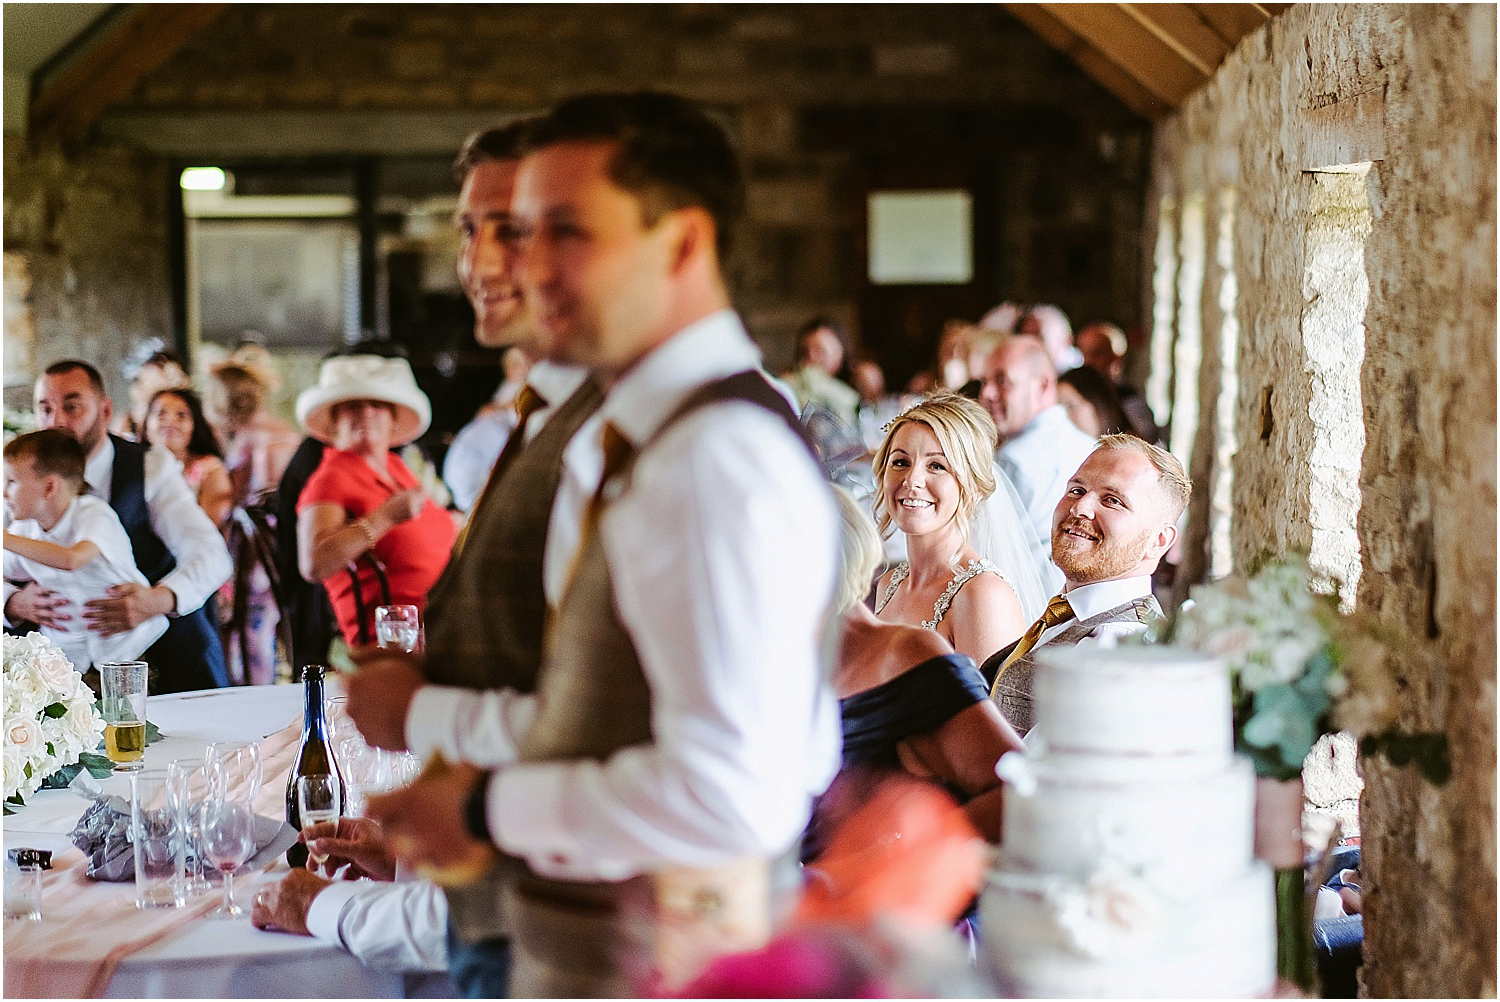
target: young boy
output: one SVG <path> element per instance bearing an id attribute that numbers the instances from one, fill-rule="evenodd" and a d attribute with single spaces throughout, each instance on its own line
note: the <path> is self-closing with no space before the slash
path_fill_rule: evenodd
<path id="1" fill-rule="evenodd" d="M 4 533 L 4 577 L 9 583 L 31 580 L 66 597 L 73 607 L 65 610 L 68 620 L 57 627 L 43 627 L 40 632 L 59 646 L 80 673 L 91 665 L 136 659 L 168 629 L 166 616 L 156 615 L 126 632 L 106 637 L 87 630 L 82 615 L 85 601 L 106 597 L 111 587 L 128 582 L 150 584 L 135 565 L 131 543 L 114 510 L 104 500 L 83 494 L 85 458 L 81 445 L 71 434 L 56 428 L 20 435 L 4 446 L 5 494 L 13 521 Z"/>

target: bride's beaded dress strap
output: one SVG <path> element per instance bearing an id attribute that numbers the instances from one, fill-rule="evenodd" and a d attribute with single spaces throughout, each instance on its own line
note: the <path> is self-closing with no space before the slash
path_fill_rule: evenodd
<path id="1" fill-rule="evenodd" d="M 990 572 L 1000 575 L 999 568 L 987 560 L 976 558 L 954 576 L 935 603 L 933 619 L 921 623 L 924 629 L 935 630 L 946 614 L 955 595 L 967 581 L 981 573 Z M 878 601 L 875 610 L 877 615 L 888 603 L 901 583 L 910 573 L 909 562 L 903 561 L 892 571 L 891 578 Z"/>

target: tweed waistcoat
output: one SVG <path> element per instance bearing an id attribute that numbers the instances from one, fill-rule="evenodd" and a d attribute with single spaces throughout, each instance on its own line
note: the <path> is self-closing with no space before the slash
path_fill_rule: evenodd
<path id="1" fill-rule="evenodd" d="M 549 631 L 543 664 L 536 681 L 537 711 L 517 751 L 522 762 L 589 759 L 602 760 L 622 748 L 651 741 L 651 692 L 630 634 L 620 621 L 603 541 L 596 524 L 581 543 L 575 574 Z M 511 885 L 506 912 L 515 944 L 550 968 L 587 972 L 596 986 L 605 986 L 618 972 L 616 954 L 625 949 L 650 950 L 651 932 L 626 918 L 651 898 L 652 878 L 644 876 L 620 882 L 553 880 L 530 871 L 518 860 L 506 860 L 492 874 L 508 873 Z M 689 396 L 635 453 L 637 457 L 678 420 L 707 404 L 742 399 L 773 411 L 801 436 L 794 412 L 758 372 L 747 372 L 711 382 Z M 606 502 L 628 489 L 635 456 L 600 491 Z M 589 928 L 588 936 L 555 936 L 560 914 L 575 928 Z"/>
<path id="2" fill-rule="evenodd" d="M 1034 658 L 1037 653 L 1053 647 L 1075 645 L 1088 636 L 1099 626 L 1114 623 L 1150 623 L 1163 616 L 1154 596 L 1146 595 L 1083 620 L 1072 622 L 1054 637 L 1011 664 L 1000 677 L 995 700 L 1001 712 L 1023 738 L 1034 724 L 1033 684 L 1035 667 Z M 987 659 L 983 670 L 988 678 L 1010 649 L 1006 648 Z"/>
<path id="3" fill-rule="evenodd" d="M 479 689 L 507 687 L 530 692 L 540 663 L 547 607 L 543 584 L 543 562 L 550 516 L 560 480 L 563 451 L 578 429 L 602 402 L 602 393 L 591 379 L 564 402 L 540 431 L 496 477 L 471 515 L 470 526 L 461 550 L 456 552 L 431 592 L 427 611 L 425 674 L 433 683 Z"/>

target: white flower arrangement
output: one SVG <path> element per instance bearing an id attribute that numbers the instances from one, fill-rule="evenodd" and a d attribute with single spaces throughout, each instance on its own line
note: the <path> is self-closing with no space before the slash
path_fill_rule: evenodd
<path id="1" fill-rule="evenodd" d="M 80 763 L 97 748 L 106 724 L 95 706 L 95 696 L 59 648 L 37 632 L 23 637 L 3 636 L 3 719 L 5 734 L 3 753 L 4 800 L 7 812 L 24 803 L 51 776 Z"/>
<path id="2" fill-rule="evenodd" d="M 1237 577 L 1194 588 L 1177 621 L 1175 640 L 1226 661 L 1233 682 L 1236 746 L 1253 759 L 1258 775 L 1287 780 L 1300 775 L 1305 756 L 1320 736 L 1343 729 L 1362 739 L 1367 752 L 1395 739 L 1399 755 L 1432 756 L 1444 753 L 1423 743 L 1409 754 L 1403 747 L 1408 741 L 1392 732 L 1400 712 L 1395 684 L 1385 666 L 1390 651 L 1407 646 L 1366 617 L 1340 615 L 1334 596 L 1314 594 L 1305 557 L 1293 555 L 1270 561 L 1250 577 Z"/>

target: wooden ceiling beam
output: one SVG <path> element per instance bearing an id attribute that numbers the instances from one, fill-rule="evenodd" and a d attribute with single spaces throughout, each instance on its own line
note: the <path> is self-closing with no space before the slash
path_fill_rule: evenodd
<path id="1" fill-rule="evenodd" d="M 1268 14 L 1254 3 L 1192 3 L 1186 5 L 1220 37 L 1231 50 L 1247 35 L 1268 21 Z"/>
<path id="2" fill-rule="evenodd" d="M 1209 77 L 1116 4 L 1079 4 L 1050 3 L 1039 5 L 1141 85 L 1175 109 Z"/>
<path id="3" fill-rule="evenodd" d="M 1193 9 L 1186 4 L 1173 3 L 1131 4 L 1118 5 L 1127 13 L 1206 77 L 1212 75 L 1228 54 L 1230 47 L 1206 25 Z"/>
<path id="4" fill-rule="evenodd" d="M 1174 108 L 1096 50 L 1087 42 L 1036 3 L 1003 3 L 1005 8 L 1049 45 L 1071 60 L 1087 75 L 1113 94 L 1136 113 L 1154 121 L 1171 112 Z"/>
<path id="5" fill-rule="evenodd" d="M 224 3 L 142 4 L 128 11 L 112 29 L 39 89 L 30 107 L 30 128 L 37 133 L 48 132 L 71 138 L 83 134 L 109 105 L 129 93 L 141 80 L 160 66 L 229 5 Z"/>

